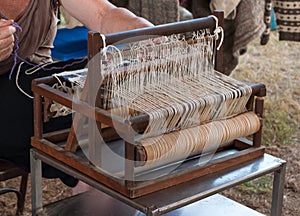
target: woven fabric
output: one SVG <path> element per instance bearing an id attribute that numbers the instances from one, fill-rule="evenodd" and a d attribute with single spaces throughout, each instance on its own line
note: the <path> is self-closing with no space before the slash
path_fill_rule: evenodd
<path id="1" fill-rule="evenodd" d="M 265 5 L 265 1 L 249 0 L 241 0 L 239 4 L 236 9 L 236 15 L 234 20 L 225 19 L 225 30 L 224 49 L 223 62 L 225 74 L 229 75 L 234 69 L 237 65 L 239 56 L 246 51 L 247 45 L 254 39 L 261 36 L 263 32 L 266 28 L 266 24 L 264 23 Z M 183 6 L 190 10 L 195 18 L 206 16 L 210 15 L 212 12 L 209 6 L 211 0 L 185 0 Z"/>
<path id="2" fill-rule="evenodd" d="M 223 10 L 224 12 L 224 18 L 227 19 L 234 19 L 236 15 L 236 8 L 240 2 L 242 0 L 231 0 L 223 1 L 215 0 L 211 0 L 210 5 L 210 9 L 213 11 L 217 9 L 218 10 Z"/>
<path id="3" fill-rule="evenodd" d="M 109 0 L 111 3 L 119 7 L 127 7 L 128 3 L 129 0 Z"/>
<path id="4" fill-rule="evenodd" d="M 282 1 L 278 0 L 274 0 L 274 9 L 276 17 L 276 21 L 279 33 L 279 40 L 281 40 L 300 41 L 300 0 L 286 0 Z"/>
<path id="5" fill-rule="evenodd" d="M 265 11 L 264 20 L 266 28 L 261 37 L 261 45 L 266 45 L 268 42 L 270 37 L 271 25 L 271 18 L 272 4 L 272 0 L 265 0 Z"/>
<path id="6" fill-rule="evenodd" d="M 235 31 L 233 39 L 233 55 L 237 57 L 240 55 L 240 50 L 247 46 L 250 42 L 256 38 L 259 38 L 262 34 L 266 27 L 264 22 L 265 10 L 265 1 L 247 0 L 241 0 L 241 1 L 237 9 L 237 13 L 234 24 L 232 27 L 235 28 Z"/>

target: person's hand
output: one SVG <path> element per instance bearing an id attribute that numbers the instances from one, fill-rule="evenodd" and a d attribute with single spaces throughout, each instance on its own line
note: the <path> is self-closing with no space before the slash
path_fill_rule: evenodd
<path id="1" fill-rule="evenodd" d="M 10 56 L 13 51 L 14 43 L 14 37 L 13 35 L 17 29 L 13 26 L 12 25 L 14 21 L 12 20 L 8 20 L 0 19 L 0 62 L 6 59 Z"/>

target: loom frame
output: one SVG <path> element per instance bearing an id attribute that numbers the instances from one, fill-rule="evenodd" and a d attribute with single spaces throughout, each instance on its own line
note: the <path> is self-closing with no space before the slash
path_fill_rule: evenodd
<path id="1" fill-rule="evenodd" d="M 253 135 L 253 141 L 242 138 L 233 141 L 225 150 L 229 148 L 235 149 L 236 153 L 213 159 L 203 167 L 200 167 L 195 164 L 169 175 L 146 181 L 134 181 L 135 177 L 134 168 L 134 145 L 125 141 L 125 162 L 125 179 L 131 180 L 119 180 L 99 170 L 88 160 L 77 152 L 78 147 L 75 134 L 77 129 L 83 127 L 83 115 L 98 122 L 100 127 L 102 123 L 112 128 L 110 129 L 103 129 L 102 132 L 104 139 L 114 139 L 116 133 L 113 128 L 116 123 L 121 127 L 125 135 L 128 134 L 128 140 L 132 139 L 131 134 L 127 132 L 130 124 L 119 117 L 114 115 L 107 111 L 96 106 L 94 101 L 95 95 L 91 93 L 101 78 L 98 72 L 100 69 L 100 59 L 98 54 L 103 46 L 100 34 L 99 32 L 90 32 L 88 35 L 88 53 L 89 63 L 87 80 L 80 100 L 75 100 L 69 95 L 51 87 L 57 80 L 52 77 L 39 78 L 34 80 L 32 84 L 32 89 L 34 93 L 34 137 L 32 137 L 32 146 L 68 165 L 78 170 L 106 186 L 130 198 L 134 198 L 206 175 L 258 158 L 264 154 L 264 148 L 261 144 L 262 128 Z M 194 29 L 215 28 L 214 18 L 206 17 L 195 20 L 182 22 L 178 24 L 169 24 L 148 28 L 129 31 L 115 34 L 106 35 L 106 40 L 107 44 L 111 44 L 129 37 L 134 37 L 140 35 L 165 35 L 190 31 Z M 52 101 L 56 102 L 76 111 L 72 127 L 68 130 L 57 131 L 47 134 L 43 133 L 43 121 L 49 120 L 48 111 L 49 105 Z M 253 110 L 260 118 L 261 124 L 263 120 L 263 98 L 266 94 L 266 90 L 264 84 L 258 83 L 251 86 L 254 91 L 247 105 L 247 110 Z M 101 152 L 101 146 L 90 144 L 90 158 L 96 158 Z M 216 54 L 216 70 L 222 71 L 222 47 Z M 223 26 L 223 13 L 217 10 L 214 14 L 219 20 L 219 24 Z M 95 139 L 94 129 L 91 129 L 92 133 L 89 133 L 89 139 L 90 143 L 97 143 Z M 136 119 L 137 125 L 140 125 L 146 119 Z"/>

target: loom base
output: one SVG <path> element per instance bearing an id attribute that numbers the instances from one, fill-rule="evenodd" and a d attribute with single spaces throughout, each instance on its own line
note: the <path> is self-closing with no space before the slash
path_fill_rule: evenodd
<path id="1" fill-rule="evenodd" d="M 252 160 L 262 156 L 264 153 L 264 147 L 253 147 L 250 141 L 243 139 L 234 140 L 231 145 L 217 152 L 208 160 L 203 160 L 203 158 L 196 157 L 182 162 L 178 166 L 178 162 L 156 169 L 137 175 L 135 181 L 127 181 L 121 178 L 117 178 L 113 175 L 109 175 L 96 167 L 83 155 L 81 151 L 77 151 L 74 153 L 67 151 L 64 148 L 65 142 L 55 143 L 51 142 L 55 138 L 59 137 L 61 138 L 66 131 L 62 131 L 49 134 L 48 136 L 45 134 L 43 139 L 38 139 L 32 138 L 32 144 L 35 148 L 40 150 L 50 156 L 55 158 L 63 163 L 67 164 L 72 167 L 100 183 L 105 185 L 110 188 L 117 191 L 130 198 L 134 198 L 185 182 L 207 175 L 219 172 L 220 171 Z M 123 165 L 125 161 L 116 161 L 116 164 L 120 170 L 124 169 Z M 120 148 L 123 145 L 121 139 L 115 146 Z M 171 172 L 169 171 L 172 166 L 176 167 Z M 145 179 L 145 176 L 147 180 L 142 181 L 139 179 Z"/>

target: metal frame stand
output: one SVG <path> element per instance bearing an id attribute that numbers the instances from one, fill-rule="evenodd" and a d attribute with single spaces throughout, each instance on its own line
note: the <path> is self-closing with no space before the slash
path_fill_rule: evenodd
<path id="1" fill-rule="evenodd" d="M 209 175 L 181 184 L 146 195 L 137 198 L 131 199 L 119 193 L 84 175 L 78 171 L 36 149 L 31 149 L 31 170 L 32 192 L 32 214 L 34 216 L 43 211 L 42 194 L 42 180 L 41 163 L 42 161 L 73 176 L 112 197 L 150 216 L 161 215 L 183 207 L 218 193 L 224 190 L 257 178 L 270 173 L 274 173 L 273 184 L 271 212 L 271 216 L 280 216 L 283 202 L 283 195 L 286 161 L 267 154 L 259 158 L 244 164 L 242 164 L 233 168 Z"/>

